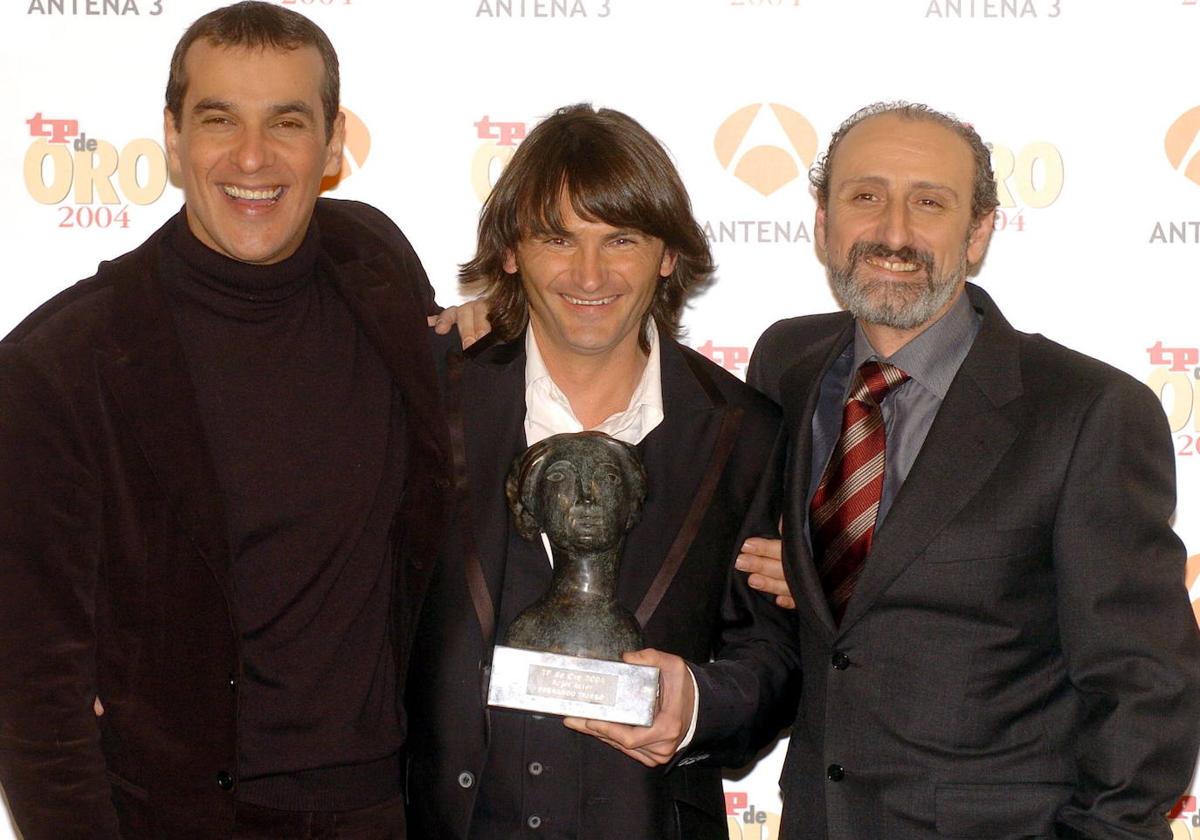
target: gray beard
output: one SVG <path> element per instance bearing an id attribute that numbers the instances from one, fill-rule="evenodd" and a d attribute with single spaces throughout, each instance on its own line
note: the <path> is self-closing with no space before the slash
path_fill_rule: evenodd
<path id="1" fill-rule="evenodd" d="M 837 302 L 861 321 L 900 330 L 910 330 L 925 324 L 949 302 L 965 277 L 967 269 L 965 247 L 956 266 L 945 274 L 936 274 L 933 256 L 928 253 L 908 248 L 892 251 L 881 244 L 859 242 L 852 247 L 844 264 L 836 265 L 830 260 L 827 266 L 827 275 Z M 874 255 L 918 263 L 925 269 L 926 281 L 896 282 L 865 280 L 855 274 L 863 257 Z"/>

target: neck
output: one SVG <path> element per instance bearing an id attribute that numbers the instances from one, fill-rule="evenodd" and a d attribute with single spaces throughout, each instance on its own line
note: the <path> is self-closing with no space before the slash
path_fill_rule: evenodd
<path id="1" fill-rule="evenodd" d="M 605 353 L 593 355 L 554 352 L 539 341 L 538 347 L 551 378 L 567 398 L 574 413 L 586 429 L 594 428 L 610 416 L 626 409 L 647 364 L 648 358 L 635 339 Z M 535 341 L 539 333 L 534 329 Z"/>
<path id="2" fill-rule="evenodd" d="M 615 595 L 622 541 L 618 545 L 606 550 L 596 551 L 566 551 L 551 545 L 554 560 L 554 569 L 551 590 L 562 595 L 572 592 L 609 598 Z"/>
<path id="3" fill-rule="evenodd" d="M 860 322 L 864 334 L 870 342 L 871 346 L 881 358 L 889 358 L 943 317 L 955 304 L 964 292 L 965 287 L 960 287 L 958 291 L 931 317 L 918 326 L 907 329 L 900 329 L 880 324 L 864 321 Z"/>

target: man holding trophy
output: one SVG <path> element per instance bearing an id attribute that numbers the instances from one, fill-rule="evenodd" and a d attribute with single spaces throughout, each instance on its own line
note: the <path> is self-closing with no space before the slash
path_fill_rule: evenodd
<path id="1" fill-rule="evenodd" d="M 439 340 L 443 383 L 454 453 L 457 523 L 432 584 L 415 647 L 407 709 L 419 725 L 410 737 L 409 816 L 415 835 L 454 838 L 726 838 L 727 830 L 718 764 L 741 764 L 788 722 L 779 715 L 795 708 L 799 677 L 793 617 L 747 586 L 732 565 L 744 538 L 776 527 L 782 451 L 777 408 L 738 380 L 676 341 L 683 305 L 714 273 L 709 248 L 678 174 L 658 141 L 622 113 L 582 105 L 561 109 L 529 133 L 499 179 L 480 216 L 477 252 L 459 277 L 489 300 L 493 333 L 463 352 L 455 335 Z M 514 647 L 539 647 L 537 639 L 562 634 L 552 619 L 573 609 L 545 609 L 549 596 L 573 598 L 609 575 L 616 606 L 640 623 L 647 648 L 624 656 L 626 663 L 660 668 L 659 699 L 651 726 L 628 728 L 621 745 L 605 736 L 613 725 L 553 714 L 488 706 L 495 645 L 515 639 Z M 702 756 L 688 754 L 686 745 L 698 719 L 707 730 L 725 720 L 755 720 L 754 729 L 731 729 Z M 629 446 L 610 457 L 549 437 L 588 430 L 602 432 Z M 588 554 L 588 528 L 604 533 L 603 560 L 569 571 L 552 567 Z M 693 708 L 694 685 L 738 687 L 721 693 L 722 708 Z M 504 490 L 511 467 L 513 508 L 538 522 L 532 529 L 512 520 Z M 640 459 L 646 483 L 639 518 L 633 508 L 641 487 L 624 451 Z M 538 525 L 555 541 L 554 559 L 535 536 Z"/>

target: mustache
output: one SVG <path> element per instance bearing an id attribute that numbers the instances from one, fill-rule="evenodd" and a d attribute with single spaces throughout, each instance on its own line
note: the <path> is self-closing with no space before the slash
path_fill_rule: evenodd
<path id="1" fill-rule="evenodd" d="M 847 256 L 847 262 L 851 268 L 864 258 L 873 257 L 894 261 L 915 263 L 925 269 L 927 276 L 932 276 L 935 263 L 932 253 L 908 246 L 898 249 L 893 249 L 880 242 L 867 242 L 861 241 L 855 243 L 850 249 Z"/>

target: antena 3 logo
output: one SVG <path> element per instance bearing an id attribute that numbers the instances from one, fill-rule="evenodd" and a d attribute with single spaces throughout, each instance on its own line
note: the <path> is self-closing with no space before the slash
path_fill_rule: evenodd
<path id="1" fill-rule="evenodd" d="M 343 107 L 341 110 L 345 120 L 345 136 L 341 166 L 337 175 L 323 179 L 320 190 L 325 191 L 333 189 L 364 166 L 371 148 L 371 139 L 369 130 L 363 120 L 350 110 Z"/>
<path id="2" fill-rule="evenodd" d="M 770 103 L 768 112 L 763 112 L 763 105 L 757 104 L 744 107 L 730 115 L 718 128 L 714 138 L 714 148 L 720 165 L 761 194 L 767 196 L 799 177 L 814 162 L 817 146 L 817 135 L 811 123 L 801 114 L 781 104 Z M 786 148 L 777 144 L 756 143 L 752 136 L 752 129 L 759 129 L 760 113 L 764 119 L 774 118 L 774 132 L 764 126 L 760 134 L 782 134 L 780 140 L 788 144 Z"/>
<path id="3" fill-rule="evenodd" d="M 1183 114 L 1168 129 L 1164 143 L 1166 154 L 1171 166 L 1193 182 L 1200 184 L 1200 127 L 1200 107 L 1196 107 Z"/>
<path id="4" fill-rule="evenodd" d="M 1200 107 L 1195 107 L 1178 117 L 1168 129 L 1164 141 L 1164 150 L 1171 167 L 1195 184 L 1200 184 Z M 1148 244 L 1200 244 L 1200 220 L 1194 219 L 1157 220 L 1148 238 Z"/>
<path id="5" fill-rule="evenodd" d="M 129 227 L 128 203 L 143 206 L 153 203 L 162 195 L 169 180 L 165 151 L 156 141 L 146 138 L 132 139 L 120 149 L 108 141 L 88 136 L 75 118 L 46 117 L 40 110 L 26 121 L 33 141 L 25 154 L 24 177 L 27 193 L 41 205 L 59 205 L 72 197 L 75 207 L 64 206 L 58 227 Z M 98 200 L 101 206 L 93 209 Z"/>

